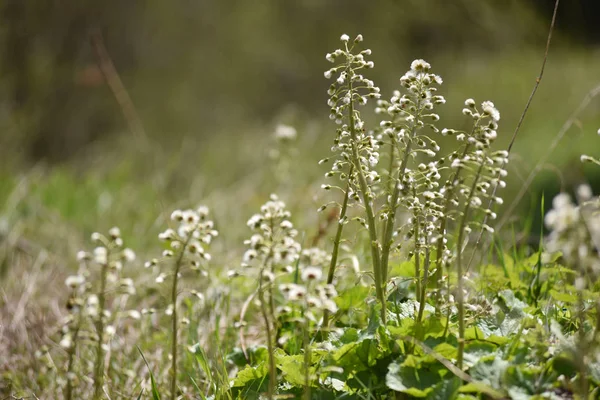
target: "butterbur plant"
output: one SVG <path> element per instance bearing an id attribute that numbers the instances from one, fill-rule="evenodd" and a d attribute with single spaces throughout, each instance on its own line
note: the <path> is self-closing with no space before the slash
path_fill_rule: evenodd
<path id="1" fill-rule="evenodd" d="M 343 48 L 326 55 L 327 60 L 338 65 L 324 72 L 326 78 L 335 78 L 335 82 L 329 88 L 330 119 L 334 120 L 338 127 L 332 150 L 337 156 L 327 177 L 338 175 L 344 184 L 342 190 L 344 194 L 328 276 L 328 283 L 332 282 L 337 260 L 344 225 L 347 220 L 348 205 L 350 201 L 359 202 L 364 211 L 366 219 L 363 223 L 369 233 L 372 268 L 377 297 L 382 306 L 381 318 L 385 321 L 386 317 L 383 274 L 381 268 L 381 253 L 376 224 L 374 184 L 380 181 L 380 177 L 375 168 L 379 161 L 379 145 L 374 137 L 367 133 L 358 108 L 366 104 L 369 99 L 380 98 L 380 89 L 370 80 L 363 76 L 360 72 L 374 67 L 374 63 L 366 59 L 372 52 L 368 49 L 360 51 L 355 49 L 364 38 L 359 34 L 351 43 L 347 34 L 340 37 Z M 331 185 L 325 185 L 324 189 L 330 189 Z"/>
<path id="2" fill-rule="evenodd" d="M 172 212 L 168 228 L 159 234 L 163 254 L 145 263 L 165 292 L 150 287 L 140 313 L 127 303 L 136 290 L 134 281 L 121 275 L 136 254 L 124 246 L 119 228 L 91 235 L 96 248 L 78 254 L 79 271 L 66 279 L 69 300 L 58 343 L 59 355 L 53 359 L 49 345 L 36 352 L 53 383 L 50 398 L 154 398 L 251 399 L 302 398 L 395 399 L 413 398 L 454 400 L 596 398 L 600 395 L 600 200 L 586 184 L 578 187 L 574 198 L 562 192 L 552 200 L 552 209 L 545 215 L 540 248 L 513 243 L 510 252 L 504 252 L 503 239 L 492 227 L 506 182 L 509 151 L 495 149 L 501 113 L 491 101 L 468 99 L 454 108 L 465 123 L 461 130 L 444 126 L 437 111 L 446 104 L 442 79 L 428 62 L 417 58 L 399 78 L 399 84 L 386 98 L 367 75 L 374 66 L 370 50 L 362 48 L 362 36 L 341 35 L 340 48 L 325 56 L 334 65 L 323 74 L 332 81 L 328 89 L 329 116 L 335 126 L 331 155 L 319 163 L 329 165 L 321 188 L 336 196 L 317 210 L 328 210 L 327 225 L 319 224 L 317 233 L 299 231 L 285 202 L 273 194 L 246 223 L 242 250 L 216 258 L 233 260 L 226 274 L 209 273 L 209 246 L 218 234 L 205 206 Z M 276 129 L 277 152 L 273 156 L 279 177 L 266 183 L 301 190 L 291 175 L 296 129 L 280 124 Z M 486 255 L 479 232 L 494 235 L 494 250 L 482 266 L 472 262 Z M 146 354 L 131 367 L 127 362 L 138 342 Z M 124 391 L 125 387 L 149 370 L 150 379 Z M 374 107 L 373 123 L 363 117 L 367 104 Z M 598 157 L 583 155 L 581 161 L 600 165 Z M 147 314 L 141 324 L 125 324 L 125 318 L 138 319 Z M 220 348 L 204 352 L 206 343 L 216 343 Z M 322 247 L 322 239 L 330 234 L 332 242 Z M 166 350 L 159 345 L 166 331 Z M 199 293 L 209 280 L 211 289 Z M 234 322 L 230 309 L 241 316 Z M 152 371 L 162 371 L 157 380 Z"/>
<path id="3" fill-rule="evenodd" d="M 129 278 L 121 278 L 121 272 L 125 264 L 133 262 L 136 254 L 130 249 L 124 247 L 119 228 L 115 227 L 109 230 L 108 235 L 97 233 L 92 233 L 92 241 L 98 246 L 90 253 L 81 250 L 76 256 L 81 265 L 78 274 L 67 278 L 65 284 L 71 291 L 68 306 L 70 312 L 60 344 L 68 352 L 65 398 L 73 398 L 78 374 L 75 370 L 75 359 L 78 349 L 78 345 L 82 338 L 89 337 L 95 348 L 93 368 L 93 391 L 95 400 L 103 397 L 106 361 L 110 364 L 110 340 L 116 333 L 116 325 L 119 314 L 124 312 L 131 315 L 136 315 L 125 310 L 115 309 L 117 304 L 125 305 L 125 302 L 116 302 L 118 296 L 127 297 L 136 293 L 133 280 Z M 92 285 L 92 277 L 99 281 L 98 285 Z"/>
<path id="4" fill-rule="evenodd" d="M 178 315 L 178 297 L 180 293 L 180 280 L 185 269 L 200 271 L 211 258 L 207 250 L 213 238 L 218 235 L 218 231 L 214 229 L 214 223 L 208 218 L 209 210 L 206 206 L 201 206 L 194 210 L 175 210 L 171 215 L 171 221 L 177 224 L 176 228 L 170 228 L 159 234 L 159 239 L 167 243 L 170 247 L 163 251 L 161 260 L 153 260 L 146 263 L 146 268 L 160 264 L 167 265 L 171 268 L 162 272 L 156 279 L 158 283 L 163 283 L 169 275 L 171 279 L 169 302 L 165 311 L 171 318 L 171 344 L 170 355 L 171 359 L 170 382 L 171 399 L 176 399 L 178 395 L 177 384 L 178 376 L 177 372 L 179 345 L 178 339 L 179 331 L 179 325 L 187 321 L 180 320 Z"/>
<path id="5" fill-rule="evenodd" d="M 600 205 L 598 197 L 593 196 L 591 188 L 586 184 L 582 184 L 577 189 L 577 205 L 568 193 L 559 193 L 552 201 L 553 208 L 545 215 L 545 223 L 550 232 L 546 240 L 546 251 L 561 254 L 566 264 L 576 272 L 574 282 L 577 298 L 577 309 L 576 314 L 579 331 L 575 346 L 570 347 L 569 352 L 579 373 L 579 392 L 582 398 L 586 397 L 589 390 L 588 371 L 597 347 L 597 337 L 600 327 L 598 323 L 592 328 L 588 327 L 586 322 L 587 308 L 592 308 L 600 315 L 600 304 L 597 299 L 593 303 L 593 292 L 597 289 L 598 279 L 600 275 L 600 258 L 598 252 L 600 241 Z"/>
<path id="6" fill-rule="evenodd" d="M 275 392 L 277 373 L 274 357 L 276 313 L 274 283 L 283 276 L 289 276 L 295 271 L 301 248 L 295 239 L 298 233 L 290 220 L 291 214 L 286 208 L 285 203 L 275 195 L 271 195 L 270 200 L 261 206 L 260 213 L 254 215 L 248 220 L 247 225 L 254 233 L 245 243 L 248 248 L 244 254 L 241 267 L 243 276 L 249 273 L 257 274 L 258 285 L 257 292 L 260 305 L 260 311 L 265 327 L 269 363 L 268 398 L 272 398 Z"/>

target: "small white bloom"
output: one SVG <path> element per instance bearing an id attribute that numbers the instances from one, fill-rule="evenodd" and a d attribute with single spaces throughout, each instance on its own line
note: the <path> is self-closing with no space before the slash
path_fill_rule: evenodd
<path id="1" fill-rule="evenodd" d="M 118 227 L 114 227 L 109 230 L 109 235 L 110 235 L 112 239 L 116 239 L 120 237 L 121 235 L 120 229 Z"/>
<path id="2" fill-rule="evenodd" d="M 131 310 L 127 312 L 127 316 L 130 318 L 137 320 L 138 320 L 141 318 L 141 314 L 139 311 L 135 310 Z"/>
<path id="3" fill-rule="evenodd" d="M 305 268 L 302 271 L 301 277 L 303 281 L 315 280 L 319 281 L 322 277 L 322 271 L 319 267 L 310 266 Z"/>
<path id="4" fill-rule="evenodd" d="M 84 251 L 78 251 L 76 256 L 77 260 L 81 262 L 82 261 L 88 260 L 91 258 L 89 253 L 88 253 Z"/>
<path id="5" fill-rule="evenodd" d="M 500 115 L 499 111 L 495 108 L 494 104 L 490 101 L 484 101 L 482 104 L 482 109 L 484 114 L 489 116 L 496 122 L 500 120 Z"/>
<path id="6" fill-rule="evenodd" d="M 108 260 L 107 259 L 108 253 L 106 248 L 104 247 L 98 247 L 93 250 L 94 257 L 94 261 L 98 263 L 99 264 L 106 264 Z"/>
<path id="7" fill-rule="evenodd" d="M 129 248 L 125 248 L 123 251 L 123 255 L 125 260 L 129 262 L 131 262 L 135 261 L 136 256 L 135 252 L 131 249 Z"/>
<path id="8" fill-rule="evenodd" d="M 426 72 L 430 70 L 431 66 L 431 65 L 424 60 L 420 59 L 417 59 L 412 62 L 410 67 L 412 71 L 421 72 Z"/>
<path id="9" fill-rule="evenodd" d="M 592 198 L 593 195 L 591 187 L 587 184 L 582 184 L 578 186 L 577 190 L 577 194 L 578 198 L 582 201 L 586 201 Z"/>
<path id="10" fill-rule="evenodd" d="M 84 283 L 85 283 L 85 278 L 81 275 L 74 275 L 66 278 L 65 283 L 66 286 L 71 288 L 73 289 L 80 286 Z"/>
<path id="11" fill-rule="evenodd" d="M 295 140 L 297 136 L 297 132 L 295 128 L 291 126 L 281 124 L 276 127 L 275 133 L 274 135 L 277 140 L 282 141 L 291 141 Z"/>
<path id="12" fill-rule="evenodd" d="M 349 41 L 349 36 L 346 34 L 342 34 L 340 38 L 340 39 L 342 42 L 346 42 Z"/>

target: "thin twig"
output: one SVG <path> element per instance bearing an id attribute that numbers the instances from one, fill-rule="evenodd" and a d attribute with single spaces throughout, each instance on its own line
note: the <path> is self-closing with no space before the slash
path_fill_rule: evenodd
<path id="1" fill-rule="evenodd" d="M 555 25 L 558 8 L 560 0 L 556 0 L 547 39 L 544 55 L 540 71 L 528 100 L 517 124 L 506 151 L 510 154 L 523 122 L 527 114 L 533 99 L 537 91 L 543 77 L 544 72 L 553 32 Z M 496 194 L 499 185 L 495 185 L 488 205 L 488 209 L 492 208 Z M 485 229 L 482 227 L 475 245 L 476 249 L 480 245 Z M 473 253 L 465 270 L 468 271 L 474 258 L 475 253 Z M 507 161 L 504 161 L 501 166 L 500 170 L 504 170 Z M 487 224 L 488 218 L 487 214 L 484 218 L 483 225 Z M 497 179 L 500 179 L 500 175 L 498 175 Z"/>
<path id="2" fill-rule="evenodd" d="M 504 225 L 527 191 L 536 175 L 540 172 L 549 157 L 553 152 L 573 125 L 578 119 L 579 115 L 585 110 L 593 98 L 600 95 L 600 85 L 598 85 L 589 92 L 588 92 L 584 98 L 568 119 L 563 125 L 551 144 L 548 150 L 537 163 L 523 183 L 520 190 L 504 214 L 502 219 L 497 224 L 496 229 L 500 229 Z"/>
<path id="3" fill-rule="evenodd" d="M 91 32 L 90 38 L 93 49 L 98 59 L 98 65 L 105 78 L 107 83 L 120 107 L 131 132 L 143 149 L 149 149 L 149 141 L 133 102 L 122 82 L 118 73 L 106 48 L 100 31 Z"/>

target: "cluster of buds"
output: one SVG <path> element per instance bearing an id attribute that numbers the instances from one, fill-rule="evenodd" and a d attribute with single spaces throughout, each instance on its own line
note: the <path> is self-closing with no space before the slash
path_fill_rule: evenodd
<path id="1" fill-rule="evenodd" d="M 207 252 L 207 248 L 214 237 L 218 236 L 218 231 L 214 229 L 214 222 L 208 219 L 209 209 L 205 206 L 201 206 L 194 210 L 190 209 L 186 210 L 176 210 L 172 212 L 171 217 L 172 221 L 179 224 L 176 229 L 169 228 L 157 235 L 160 240 L 168 243 L 170 248 L 163 251 L 162 255 L 164 259 L 170 259 L 180 252 L 183 252 L 182 258 L 186 263 L 190 269 L 203 272 L 202 267 L 205 263 L 211 260 L 211 255 Z M 160 262 L 157 258 L 145 263 L 146 268 L 155 266 Z M 157 276 L 157 282 L 160 283 L 165 280 L 166 274 L 162 273 Z"/>
<path id="2" fill-rule="evenodd" d="M 286 208 L 285 203 L 279 199 L 276 195 L 272 194 L 269 201 L 262 206 L 259 214 L 255 214 L 248 220 L 247 225 L 254 233 L 250 238 L 244 242 L 248 248 L 244 254 L 241 268 L 261 267 L 264 280 L 273 281 L 275 272 L 281 271 L 288 274 L 294 271 L 294 265 L 300 256 L 300 245 L 295 239 L 298 233 L 290 220 L 291 214 Z"/>
<path id="3" fill-rule="evenodd" d="M 70 291 L 70 295 L 67 306 L 70 313 L 63 331 L 64 335 L 61 341 L 61 346 L 68 349 L 73 343 L 73 330 L 79 331 L 85 324 L 85 318 L 94 323 L 101 317 L 105 323 L 113 319 L 113 313 L 110 308 L 112 302 L 99 300 L 100 296 L 108 292 L 119 295 L 128 296 L 136 293 L 133 279 L 120 277 L 125 264 L 135 261 L 135 253 L 129 248 L 124 247 L 119 228 L 113 227 L 109 231 L 107 236 L 96 232 L 92 234 L 91 239 L 97 246 L 92 252 L 80 251 L 76 254 L 80 266 L 78 274 L 66 277 L 65 284 Z M 110 284 L 113 288 L 93 288 L 91 276 L 96 274 L 105 275 L 100 277 L 99 281 L 105 280 L 106 284 Z M 135 311 L 123 311 L 122 314 L 135 315 Z M 104 329 L 115 329 L 110 325 L 106 325 Z M 101 310 L 100 303 L 104 303 L 104 306 Z"/>
<path id="4" fill-rule="evenodd" d="M 292 283 L 279 285 L 279 289 L 288 302 L 288 305 L 278 307 L 277 311 L 280 316 L 288 314 L 292 311 L 293 306 L 298 306 L 303 309 L 304 316 L 317 323 L 314 311 L 327 311 L 334 314 L 337 310 L 337 306 L 334 300 L 337 295 L 337 291 L 332 284 L 321 284 L 322 276 L 322 268 L 314 266 L 307 266 L 302 269 L 301 276 L 302 284 L 296 284 Z"/>
<path id="5" fill-rule="evenodd" d="M 359 181 L 359 174 L 365 178 L 366 186 L 362 188 L 368 192 L 363 194 L 369 198 L 374 197 L 370 187 L 381 180 L 375 168 L 379 161 L 379 142 L 371 133 L 366 131 L 357 107 L 367 104 L 368 99 L 380 99 L 380 89 L 374 85 L 373 81 L 366 78 L 359 72 L 364 69 L 373 68 L 373 62 L 366 59 L 372 52 L 368 49 L 354 53 L 356 45 L 362 41 L 362 35 L 358 35 L 351 44 L 348 35 L 342 35 L 343 49 L 338 49 L 326 56 L 327 61 L 339 64 L 326 71 L 325 78 L 338 77 L 328 90 L 330 111 L 330 119 L 334 120 L 339 126 L 336 131 L 336 136 L 332 150 L 336 155 L 330 171 L 325 174 L 327 178 L 337 175 L 343 182 L 348 184 L 347 194 L 353 201 L 360 201 L 361 197 L 359 194 L 362 190 Z M 324 190 L 330 190 L 332 185 L 323 185 Z M 321 164 L 329 161 L 328 157 L 320 161 Z"/>
<path id="6" fill-rule="evenodd" d="M 463 145 L 449 156 L 450 164 L 453 174 L 442 189 L 442 193 L 453 206 L 465 205 L 472 210 L 480 210 L 490 219 L 496 219 L 496 213 L 487 207 L 488 204 L 503 204 L 502 198 L 495 195 L 497 188 L 504 188 L 506 184 L 505 179 L 507 172 L 505 168 L 508 162 L 508 152 L 504 150 L 492 151 L 491 147 L 497 136 L 498 122 L 500 118 L 500 114 L 491 101 L 484 101 L 481 105 L 481 111 L 477 108 L 474 99 L 466 99 L 463 113 L 473 119 L 473 129 L 469 132 L 462 132 L 450 129 L 444 129 L 442 133 L 454 136 Z M 475 222 L 469 222 L 469 225 L 475 225 L 491 233 L 494 229 L 486 224 L 479 224 Z M 466 229 L 469 233 L 471 228 L 467 225 Z M 451 212 L 448 217 L 453 218 Z"/>
<path id="7" fill-rule="evenodd" d="M 109 230 L 108 235 L 93 232 L 91 239 L 96 246 L 92 252 L 80 251 L 76 254 L 79 265 L 78 274 L 66 277 L 65 284 L 70 292 L 67 307 L 69 312 L 62 329 L 62 336 L 59 344 L 69 355 L 67 378 L 69 390 L 77 383 L 75 368 L 75 354 L 80 343 L 88 344 L 100 349 L 104 352 L 108 352 L 112 339 L 116 335 L 119 318 L 127 318 L 140 319 L 140 313 L 135 310 L 128 310 L 116 309 L 116 304 L 125 305 L 124 298 L 136 294 L 134 280 L 121 276 L 125 265 L 132 263 L 135 259 L 135 253 L 124 245 L 119 228 L 114 227 Z M 102 354 L 96 354 L 96 363 L 103 363 L 103 359 L 99 361 L 97 357 L 103 357 Z M 96 286 L 92 282 L 99 282 Z M 81 371 L 84 375 L 88 373 Z M 86 364 L 80 367 L 85 368 Z"/>

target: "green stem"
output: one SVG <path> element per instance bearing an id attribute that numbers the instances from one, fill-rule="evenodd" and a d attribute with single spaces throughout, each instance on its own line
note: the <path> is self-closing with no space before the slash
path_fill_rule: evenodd
<path id="1" fill-rule="evenodd" d="M 389 210 L 384 229 L 382 245 L 381 262 L 382 278 L 384 282 L 387 282 L 387 277 L 389 261 L 389 256 L 393 242 L 392 238 L 395 227 L 397 205 L 400 193 L 400 184 L 402 181 L 407 167 L 413 144 L 413 140 L 416 134 L 419 119 L 419 115 L 416 115 L 410 134 L 407 139 L 407 143 L 404 156 L 398 171 L 396 181 L 394 182 L 393 189 L 388 205 Z M 418 100 L 416 106 L 416 110 L 419 110 L 420 106 L 420 100 Z"/>
<path id="2" fill-rule="evenodd" d="M 459 328 L 458 349 L 457 364 L 458 368 L 462 370 L 463 366 L 465 325 L 464 316 L 464 287 L 462 263 L 462 255 L 464 231 L 465 231 L 471 201 L 476 189 L 476 186 L 484 166 L 484 161 L 479 166 L 479 167 L 471 186 L 468 198 L 467 198 L 458 233 L 457 250 L 457 262 L 458 290 L 457 297 Z"/>
<path id="3" fill-rule="evenodd" d="M 101 280 L 100 289 L 98 295 L 98 309 L 99 314 L 96 323 L 96 329 L 98 337 L 96 351 L 96 355 L 94 375 L 94 399 L 100 399 L 102 396 L 102 392 L 104 377 L 104 354 L 103 350 L 104 334 L 104 315 L 106 299 L 105 294 L 107 281 L 108 267 L 108 260 L 101 268 Z M 107 253 L 107 260 L 109 255 Z"/>
<path id="4" fill-rule="evenodd" d="M 423 317 L 426 300 L 426 292 L 428 285 L 429 276 L 430 258 L 430 251 L 428 246 L 427 237 L 425 237 L 426 242 L 425 245 L 425 256 L 423 268 L 423 281 L 421 287 L 419 302 L 419 308 L 417 320 L 417 324 L 421 323 Z"/>
<path id="5" fill-rule="evenodd" d="M 440 225 L 440 235 L 436 250 L 436 270 L 433 276 L 435 286 L 439 288 L 439 283 L 443 274 L 443 269 L 441 264 L 443 249 L 446 227 L 448 219 L 448 214 L 455 187 L 455 183 L 463 169 L 461 164 L 459 165 L 455 172 L 449 180 L 450 184 L 447 188 L 446 196 L 442 213 L 443 216 Z M 470 149 L 470 144 L 467 143 L 460 158 L 463 159 L 467 154 Z"/>
<path id="6" fill-rule="evenodd" d="M 261 313 L 266 326 L 267 344 L 269 359 L 269 374 L 267 398 L 270 400 L 273 399 L 275 384 L 277 378 L 274 357 L 274 349 L 273 347 L 271 327 L 269 321 L 269 317 L 265 301 L 265 297 L 263 291 L 263 272 L 268 260 L 271 257 L 267 257 L 263 266 L 260 271 L 259 280 L 259 288 L 258 293 L 260 304 Z"/>
<path id="7" fill-rule="evenodd" d="M 370 245 L 373 265 L 373 271 L 376 289 L 376 294 L 381 306 L 381 318 L 384 325 L 386 321 L 386 304 L 384 283 L 382 279 L 382 275 L 379 245 L 372 203 L 372 196 L 365 177 L 357 146 L 358 139 L 355 124 L 355 120 L 353 100 L 349 102 L 349 112 L 350 132 L 352 140 L 351 149 L 352 147 L 352 158 L 357 174 L 366 214 L 369 234 L 371 243 Z M 348 89 L 350 94 L 352 94 L 352 80 L 349 79 Z"/>
<path id="8" fill-rule="evenodd" d="M 81 327 L 81 309 L 79 312 L 75 329 L 73 330 L 72 345 L 68 353 L 67 379 L 67 387 L 65 397 L 66 400 L 71 400 L 73 397 L 73 383 L 71 377 L 73 373 L 76 352 L 77 348 L 78 334 Z"/>
<path id="9" fill-rule="evenodd" d="M 171 391 L 171 399 L 174 400 L 177 398 L 177 360 L 178 350 L 177 352 L 178 344 L 178 317 L 177 308 L 178 286 L 178 277 L 185 251 L 192 237 L 191 232 L 183 245 L 174 265 L 174 273 L 171 291 L 171 301 L 173 309 L 172 312 L 172 321 L 171 332 L 172 336 L 171 349 L 171 356 L 172 360 L 171 367 L 171 379 L 170 383 Z"/>
<path id="10" fill-rule="evenodd" d="M 350 183 L 351 176 L 353 173 L 353 166 L 351 163 L 349 171 L 347 184 L 344 197 L 338 221 L 338 224 L 334 240 L 330 263 L 327 278 L 327 284 L 332 284 L 337 263 L 342 234 L 344 226 L 343 220 L 344 222 L 347 211 L 349 199 Z M 327 330 L 329 322 L 329 312 L 325 309 L 323 316 L 323 327 Z"/>
<path id="11" fill-rule="evenodd" d="M 303 396 L 304 400 L 310 400 L 311 398 L 310 366 L 311 362 L 311 352 L 309 330 L 309 320 L 307 319 L 303 310 L 303 322 L 302 326 L 303 330 L 304 354 L 304 358 L 305 386 Z M 307 291 L 308 289 L 311 287 L 307 287 Z"/>

